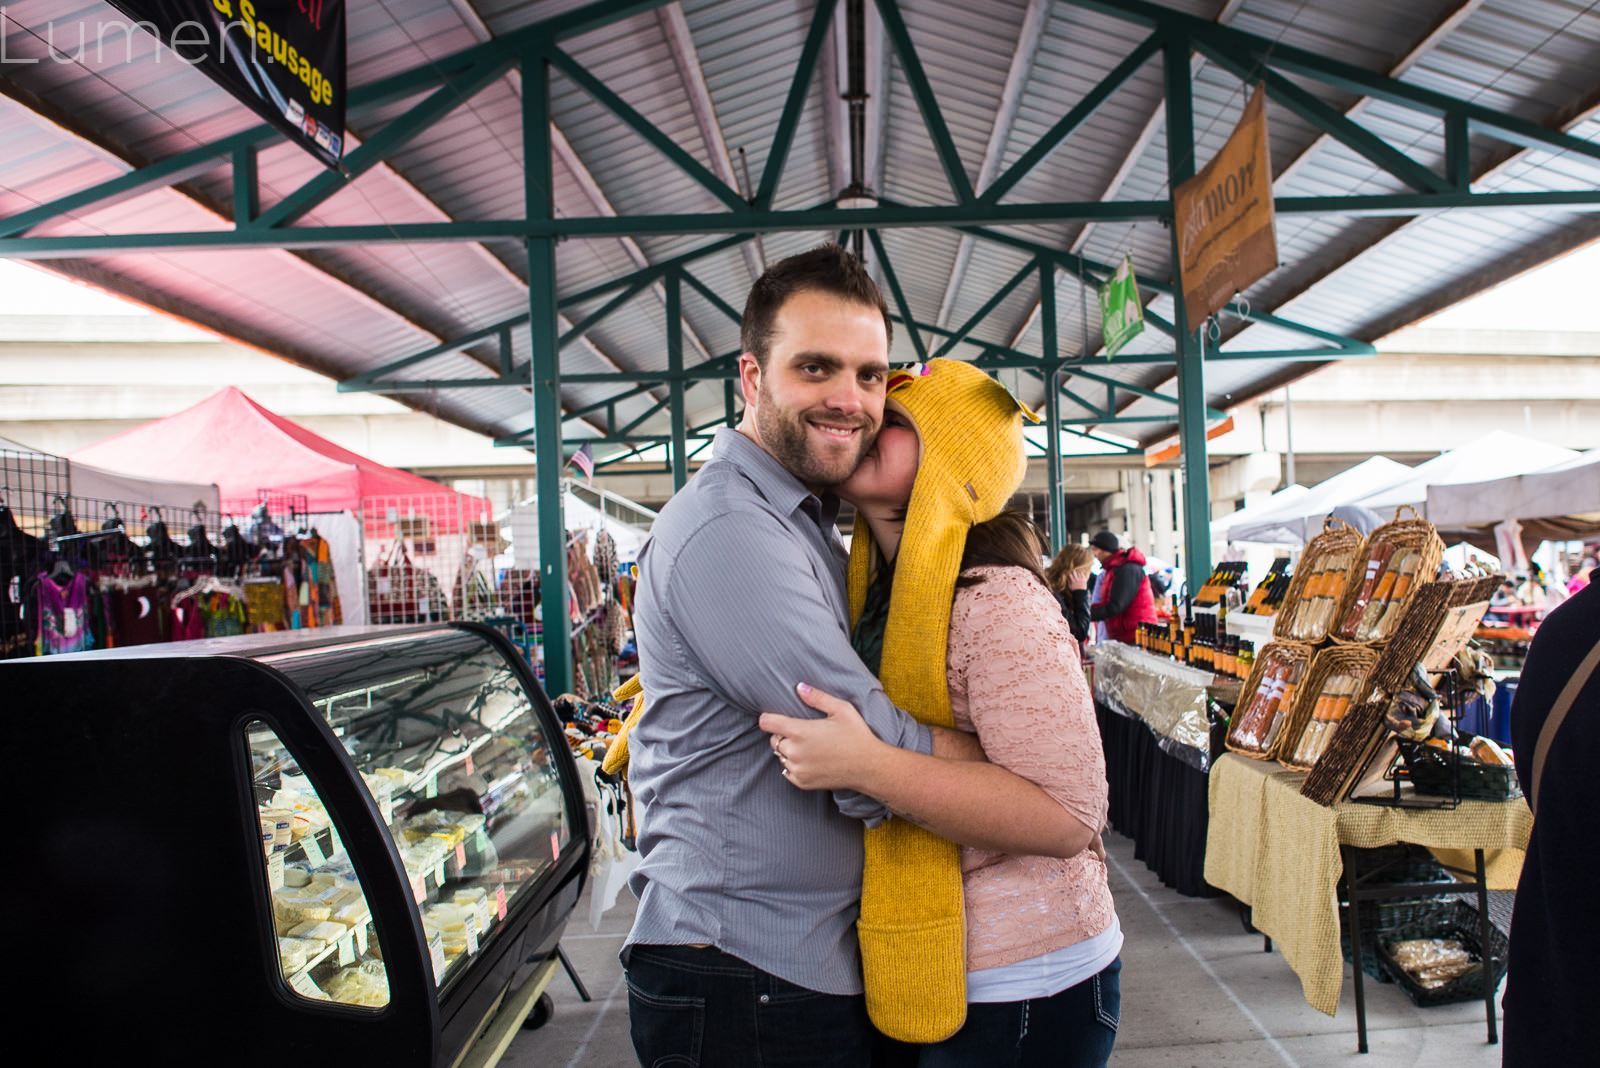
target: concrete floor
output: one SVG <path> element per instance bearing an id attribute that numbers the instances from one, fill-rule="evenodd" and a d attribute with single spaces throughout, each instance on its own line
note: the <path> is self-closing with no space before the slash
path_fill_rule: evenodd
<path id="1" fill-rule="evenodd" d="M 1482 1002 L 1417 1009 L 1396 985 L 1366 983 L 1370 1055 L 1357 1055 L 1353 993 L 1348 968 L 1338 1016 L 1328 1018 L 1305 1004 L 1297 978 L 1278 953 L 1263 953 L 1261 936 L 1245 934 L 1232 899 L 1190 899 L 1165 888 L 1133 855 L 1132 842 L 1113 833 L 1108 840 L 1112 886 L 1125 936 L 1121 1030 L 1111 1063 L 1114 1068 L 1191 1068 L 1277 1066 L 1296 1068 L 1345 1065 L 1361 1068 L 1484 1068 L 1500 1064 L 1500 1047 L 1487 1044 Z M 632 918 L 632 897 L 625 891 L 598 931 L 589 930 L 587 896 L 579 906 L 562 944 L 594 998 L 583 1004 L 565 975 L 558 972 L 548 988 L 557 1006 L 554 1018 L 540 1030 L 520 1032 L 501 1063 L 507 1068 L 628 1068 L 636 1063 L 628 1036 L 626 990 L 616 956 Z"/>

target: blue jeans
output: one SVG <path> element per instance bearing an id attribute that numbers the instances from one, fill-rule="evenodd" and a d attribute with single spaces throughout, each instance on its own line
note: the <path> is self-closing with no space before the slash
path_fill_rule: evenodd
<path id="1" fill-rule="evenodd" d="M 823 994 L 788 982 L 714 948 L 634 944 L 628 951 L 626 974 L 629 996 L 630 1032 L 642 1068 L 865 1068 L 869 1065 L 873 1031 L 867 1016 L 863 997 Z"/>
<path id="2" fill-rule="evenodd" d="M 965 1024 L 956 1034 L 941 1042 L 921 1047 L 917 1068 L 1104 1068 L 1113 1049 L 1120 1015 L 1120 957 L 1095 976 L 1048 998 L 1002 1003 L 970 1003 Z"/>

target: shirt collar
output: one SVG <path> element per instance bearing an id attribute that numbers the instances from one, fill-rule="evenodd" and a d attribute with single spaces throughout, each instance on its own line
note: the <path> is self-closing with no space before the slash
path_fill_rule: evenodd
<path id="1" fill-rule="evenodd" d="M 811 493 L 794 475 L 760 445 L 734 428 L 719 427 L 714 434 L 713 453 L 716 459 L 730 462 L 748 477 L 767 501 L 787 515 L 800 508 L 820 526 L 826 528 L 836 524 L 839 508 L 839 499 L 831 493 L 823 493 L 820 497 Z M 807 507 L 807 501 L 815 503 Z"/>

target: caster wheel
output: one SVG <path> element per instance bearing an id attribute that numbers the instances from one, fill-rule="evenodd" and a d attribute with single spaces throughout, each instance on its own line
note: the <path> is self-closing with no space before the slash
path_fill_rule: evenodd
<path id="1" fill-rule="evenodd" d="M 554 1016 L 554 1002 L 548 993 L 542 993 L 522 1025 L 523 1029 L 534 1030 L 541 1028 Z"/>

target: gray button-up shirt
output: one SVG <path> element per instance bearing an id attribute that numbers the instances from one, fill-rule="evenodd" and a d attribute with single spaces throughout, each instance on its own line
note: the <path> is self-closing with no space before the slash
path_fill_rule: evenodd
<path id="1" fill-rule="evenodd" d="M 640 902 L 628 944 L 711 944 L 787 981 L 832 995 L 862 992 L 856 928 L 863 863 L 862 824 L 888 815 L 880 803 L 857 794 L 800 791 L 788 783 L 756 721 L 763 710 L 814 717 L 793 689 L 802 680 L 854 703 L 879 737 L 898 746 L 931 753 L 931 731 L 894 706 L 850 646 L 844 553 L 835 525 L 837 501 L 821 502 L 760 445 L 726 427 L 715 436 L 715 457 L 663 508 L 639 557 L 640 578 L 634 621 L 649 708 L 630 736 L 630 782 L 642 809 L 638 848 L 644 860 L 629 881 Z"/>

